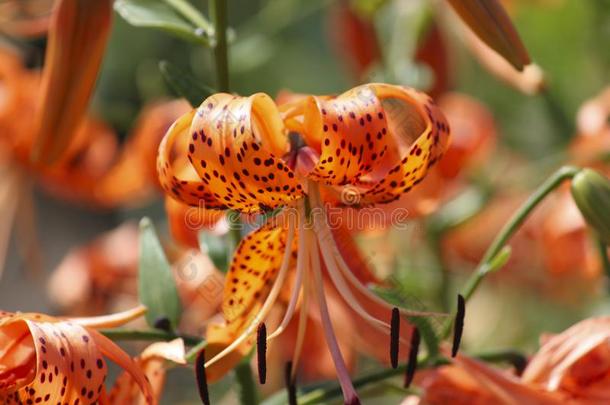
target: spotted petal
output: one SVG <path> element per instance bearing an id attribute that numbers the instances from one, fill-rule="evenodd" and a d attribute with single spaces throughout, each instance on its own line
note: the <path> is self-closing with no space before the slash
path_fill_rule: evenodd
<path id="1" fill-rule="evenodd" d="M 304 135 L 306 143 L 320 153 L 320 159 L 309 175 L 312 179 L 334 185 L 343 185 L 358 182 L 361 177 L 371 172 L 382 159 L 388 150 L 388 126 L 386 121 L 384 107 L 372 88 L 368 86 L 359 86 L 333 99 L 327 99 L 316 97 L 308 98 L 304 113 Z"/>
<path id="2" fill-rule="evenodd" d="M 157 162 L 157 168 L 160 184 L 171 197 L 194 207 L 204 206 L 208 208 L 225 208 L 224 204 L 217 200 L 209 187 L 202 182 L 189 161 L 187 161 L 181 153 L 187 146 L 191 122 L 196 112 L 193 110 L 178 119 L 167 132 L 159 147 L 159 152 Z"/>
<path id="3" fill-rule="evenodd" d="M 384 84 L 372 84 L 371 87 L 384 106 L 384 112 L 388 118 L 389 131 L 395 143 L 395 147 L 377 170 L 371 173 L 369 181 L 372 186 L 362 191 L 362 203 L 368 204 L 390 202 L 400 197 L 401 194 L 407 192 L 424 179 L 430 167 L 438 161 L 447 149 L 450 139 L 449 126 L 446 119 L 440 110 L 427 95 L 418 92 L 412 89 Z"/>
<path id="4" fill-rule="evenodd" d="M 261 93 L 246 97 L 241 97 L 220 93 L 205 100 L 198 109 L 193 119 L 191 128 L 192 140 L 188 147 L 189 157 L 205 188 L 209 188 L 218 202 L 230 208 L 246 213 L 258 212 L 283 205 L 302 196 L 302 187 L 291 170 L 281 158 L 288 152 L 288 143 L 278 111 L 272 99 Z"/>
<path id="5" fill-rule="evenodd" d="M 223 294 L 222 311 L 227 324 L 236 323 L 241 326 L 248 321 L 248 315 L 252 314 L 254 308 L 265 299 L 280 269 L 286 248 L 288 232 L 287 222 L 283 213 L 269 220 L 261 227 L 244 238 L 237 248 L 228 273 Z M 293 239 L 292 254 L 292 262 L 296 257 L 297 241 Z M 295 263 L 290 263 L 290 267 L 294 267 Z"/>
<path id="6" fill-rule="evenodd" d="M 107 368 L 103 357 L 108 356 L 132 373 L 150 404 L 155 403 L 150 393 L 150 387 L 143 376 L 135 367 L 129 356 L 120 349 L 112 342 L 95 331 L 71 321 L 65 321 L 38 314 L 16 314 L 2 313 L 0 317 L 0 377 L 0 400 L 5 404 L 36 403 L 60 403 L 79 404 L 92 403 L 105 396 L 104 382 L 107 374 Z"/>

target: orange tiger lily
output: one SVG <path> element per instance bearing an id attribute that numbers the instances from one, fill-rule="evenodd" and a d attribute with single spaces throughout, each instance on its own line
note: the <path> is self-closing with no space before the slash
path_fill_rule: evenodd
<path id="1" fill-rule="evenodd" d="M 250 348 L 252 334 L 266 318 L 284 286 L 290 268 L 296 269 L 296 280 L 282 326 L 291 320 L 299 299 L 316 298 L 328 347 L 333 358 L 346 403 L 357 403 L 358 399 L 337 344 L 327 307 L 323 284 L 323 269 L 350 307 L 374 329 L 389 334 L 390 330 L 388 323 L 364 309 L 362 301 L 384 308 L 388 318 L 392 307 L 370 292 L 357 277 L 339 248 L 336 235 L 329 225 L 327 216 L 330 205 L 343 206 L 354 202 L 340 197 L 348 191 L 358 195 L 357 205 L 381 204 L 395 200 L 421 182 L 430 167 L 441 158 L 449 142 L 449 128 L 443 115 L 428 96 L 411 89 L 383 84 L 370 84 L 357 87 L 337 97 L 304 96 L 278 108 L 270 97 L 261 93 L 248 97 L 240 97 L 223 93 L 214 95 L 204 101 L 199 108 L 182 116 L 167 133 L 159 148 L 158 169 L 161 184 L 169 195 L 187 204 L 198 207 L 203 202 L 208 209 L 230 208 L 246 214 L 259 213 L 284 206 L 283 211 L 243 239 L 237 249 L 227 276 L 223 297 L 224 324 L 209 327 L 206 368 L 211 379 L 215 379 L 231 368 Z M 185 166 L 185 156 L 198 177 L 181 177 Z M 267 338 L 273 338 L 285 329 L 281 326 Z M 289 141 L 288 132 L 299 134 Z M 300 351 L 295 350 L 295 365 Z"/>
<path id="2" fill-rule="evenodd" d="M 104 51 L 110 32 L 112 13 L 112 0 L 89 1 L 83 0 L 59 0 L 55 6 L 50 28 L 42 80 L 42 93 L 39 99 L 37 130 L 31 156 L 34 162 L 45 164 L 55 163 L 64 154 L 83 119 L 100 69 Z"/>
<path id="3" fill-rule="evenodd" d="M 95 328 L 118 326 L 141 316 L 145 311 L 143 306 L 123 313 L 95 318 L 60 319 L 41 314 L 0 312 L 0 339 L 2 349 L 0 351 L 0 400 L 3 404 L 42 403 L 60 403 L 81 404 L 97 402 L 107 404 L 105 383 L 107 368 L 104 357 L 109 358 L 128 372 L 138 385 L 149 405 L 156 404 L 150 385 L 145 376 L 129 356 L 110 340 L 95 330 Z"/>

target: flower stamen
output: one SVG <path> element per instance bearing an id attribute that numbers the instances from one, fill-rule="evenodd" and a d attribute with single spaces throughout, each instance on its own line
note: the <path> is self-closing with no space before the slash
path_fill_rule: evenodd
<path id="1" fill-rule="evenodd" d="M 411 337 L 411 341 L 408 361 L 405 376 L 404 384 L 404 388 L 408 388 L 413 380 L 417 366 L 417 361 L 420 343 L 420 335 L 419 330 L 416 326 L 413 330 Z"/>
<path id="2" fill-rule="evenodd" d="M 202 349 L 197 356 L 195 366 L 197 384 L 199 395 L 204 405 L 210 405 L 209 393 L 205 368 L 205 349 Z"/>
<path id="3" fill-rule="evenodd" d="M 259 380 L 260 384 L 266 384 L 266 373 L 267 369 L 266 362 L 267 340 L 267 335 L 266 326 L 264 322 L 259 325 L 257 332 L 257 359 Z"/>
<path id="4" fill-rule="evenodd" d="M 390 346 L 390 353 L 391 365 L 395 370 L 398 366 L 399 348 L 400 324 L 400 314 L 398 308 L 392 308 L 391 321 Z"/>
<path id="5" fill-rule="evenodd" d="M 457 310 L 455 318 L 454 327 L 454 332 L 451 356 L 454 357 L 457 355 L 460 345 L 463 331 L 465 314 L 465 301 L 464 297 L 460 294 L 458 294 L 457 306 Z"/>

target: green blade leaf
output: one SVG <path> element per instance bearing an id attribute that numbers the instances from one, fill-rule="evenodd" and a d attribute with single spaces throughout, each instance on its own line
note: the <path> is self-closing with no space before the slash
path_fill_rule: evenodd
<path id="1" fill-rule="evenodd" d="M 419 331 L 428 351 L 429 358 L 436 358 L 439 353 L 439 339 L 432 324 L 436 320 L 433 318 L 429 318 L 418 316 L 410 316 L 408 318 L 411 323 L 418 327 Z M 395 288 L 383 288 L 376 285 L 373 289 L 374 293 L 387 302 L 400 308 L 409 309 L 414 309 L 412 305 L 406 305 L 406 301 L 414 301 L 411 299 L 407 300 L 405 296 L 401 294 L 399 289 Z M 425 309 L 426 308 L 418 304 L 417 310 Z"/>
<path id="2" fill-rule="evenodd" d="M 168 61 L 161 61 L 159 64 L 159 68 L 163 76 L 167 83 L 176 94 L 177 96 L 184 97 L 193 107 L 197 107 L 208 97 L 216 92 L 215 90 L 202 84 L 189 73 L 181 69 Z"/>
<path id="3" fill-rule="evenodd" d="M 186 19 L 167 4 L 159 1 L 151 0 L 116 0 L 114 7 L 118 14 L 129 23 L 133 26 L 151 28 L 164 31 L 172 35 L 191 42 L 200 44 L 210 46 L 211 42 L 207 32 Z"/>
<path id="4" fill-rule="evenodd" d="M 229 256 L 231 250 L 228 241 L 224 237 L 212 234 L 204 230 L 199 232 L 198 237 L 200 249 L 203 253 L 208 255 L 216 268 L 225 274 L 229 266 L 230 257 Z"/>
<path id="5" fill-rule="evenodd" d="M 147 307 L 146 320 L 150 326 L 157 327 L 167 321 L 172 329 L 177 327 L 181 316 L 181 304 L 171 268 L 150 219 L 144 217 L 140 223 L 140 246 L 139 269 L 139 282 L 138 286 L 140 301 Z"/>

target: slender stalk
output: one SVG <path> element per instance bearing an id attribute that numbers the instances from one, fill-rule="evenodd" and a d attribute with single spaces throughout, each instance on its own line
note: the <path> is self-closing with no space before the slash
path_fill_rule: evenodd
<path id="1" fill-rule="evenodd" d="M 462 294 L 466 301 L 472 296 L 485 277 L 490 271 L 490 264 L 493 260 L 502 250 L 505 245 L 520 227 L 538 204 L 542 201 L 554 190 L 561 185 L 564 181 L 572 178 L 581 169 L 571 166 L 563 166 L 554 173 L 540 186 L 534 192 L 514 214 L 501 230 L 487 250 L 477 267 L 467 282 Z M 441 338 L 446 338 L 449 334 L 454 319 L 448 319 L 444 327 Z"/>
<path id="2" fill-rule="evenodd" d="M 572 122 L 573 120 L 565 112 L 555 94 L 548 89 L 546 89 L 541 92 L 541 96 L 548 113 L 552 119 L 552 121 L 557 130 L 557 134 L 561 141 L 566 142 L 575 134 L 575 128 Z"/>
<path id="3" fill-rule="evenodd" d="M 216 39 L 214 49 L 218 90 L 222 92 L 229 92 L 229 71 L 228 54 L 227 31 L 228 21 L 226 0 L 210 0 L 210 14 L 213 18 L 215 30 L 215 37 Z"/>
<path id="4" fill-rule="evenodd" d="M 606 276 L 606 278 L 610 280 L 610 259 L 608 255 L 607 247 L 606 243 L 599 238 L 596 239 L 597 246 L 602 264 L 603 269 Z M 610 285 L 609 281 L 606 282 Z"/>
<path id="5" fill-rule="evenodd" d="M 239 400 L 241 405 L 255 405 L 259 404 L 259 397 L 249 359 L 248 356 L 245 361 L 240 362 L 234 370 L 237 383 L 239 388 L 238 391 Z"/>
<path id="6" fill-rule="evenodd" d="M 210 22 L 190 3 L 186 0 L 163 0 L 170 6 L 184 17 L 191 22 L 196 26 L 204 30 L 206 34 L 210 36 L 214 34 L 214 28 Z"/>
<path id="7" fill-rule="evenodd" d="M 179 338 L 183 339 L 186 345 L 193 346 L 201 344 L 202 340 L 201 338 L 195 336 L 152 329 L 150 330 L 140 330 L 119 328 L 117 329 L 106 329 L 100 330 L 101 333 L 112 340 L 137 341 L 170 341 Z"/>
<path id="8" fill-rule="evenodd" d="M 406 365 L 401 365 L 395 369 L 391 368 L 373 372 L 362 376 L 354 380 L 353 384 L 355 388 L 361 389 L 372 384 L 404 374 L 406 369 Z M 474 358 L 493 363 L 507 363 L 512 364 L 518 367 L 522 359 L 526 359 L 524 355 L 514 350 L 503 350 L 495 352 L 489 352 L 473 355 Z M 316 389 L 311 391 L 299 397 L 299 405 L 305 405 L 316 404 L 325 401 L 331 400 L 341 396 L 341 390 L 339 386 L 332 386 L 332 387 Z M 450 362 L 443 358 L 430 359 L 426 357 L 418 360 L 418 369 L 421 369 L 440 366 Z"/>
<path id="9" fill-rule="evenodd" d="M 450 292 L 450 274 L 442 255 L 441 238 L 442 240 L 442 231 L 440 232 L 436 231 L 429 226 L 427 226 L 427 237 L 429 246 L 434 258 L 435 263 L 439 276 L 440 281 L 437 293 L 439 303 L 440 303 L 442 311 L 449 311 L 450 307 L 449 290 Z"/>

